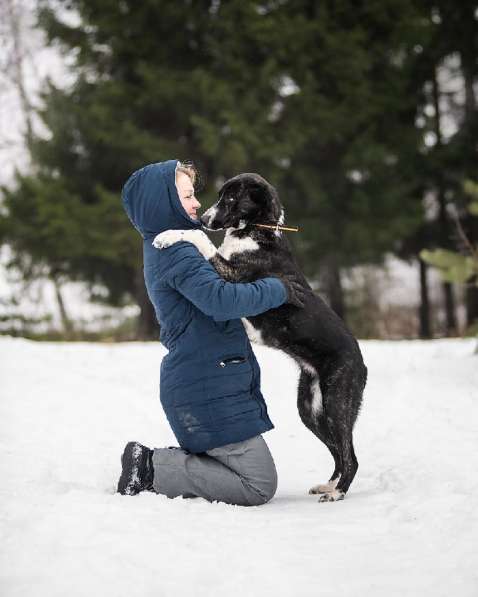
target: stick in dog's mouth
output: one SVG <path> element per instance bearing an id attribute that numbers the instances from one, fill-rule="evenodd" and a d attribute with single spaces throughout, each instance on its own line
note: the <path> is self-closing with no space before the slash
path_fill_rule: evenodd
<path id="1" fill-rule="evenodd" d="M 252 224 L 255 226 L 277 230 L 290 231 L 297 232 L 299 231 L 299 227 L 288 227 L 280 225 L 276 225 L 258 224 Z"/>

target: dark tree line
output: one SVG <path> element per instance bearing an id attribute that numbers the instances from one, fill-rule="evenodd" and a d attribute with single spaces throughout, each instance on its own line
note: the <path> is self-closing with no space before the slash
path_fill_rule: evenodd
<path id="1" fill-rule="evenodd" d="M 156 324 L 143 284 L 140 240 L 122 211 L 119 193 L 130 172 L 144 164 L 174 157 L 195 159 L 207 183 L 200 199 L 205 207 L 212 202 L 219 182 L 242 171 L 258 171 L 278 188 L 286 208 L 286 221 L 301 226 L 301 233 L 290 237 L 308 277 L 319 278 L 334 309 L 345 319 L 346 309 L 342 279 L 345 269 L 360 264 L 380 264 L 387 253 L 415 260 L 423 248 L 451 247 L 455 241 L 450 208 L 460 214 L 471 241 L 478 240 L 477 218 L 467 211 L 462 181 L 476 177 L 477 105 L 474 87 L 477 80 L 477 3 L 465 0 L 459 3 L 404 0 L 272 1 L 193 1 L 71 0 L 54 9 L 46 2 L 40 3 L 39 22 L 51 41 L 75 56 L 76 83 L 64 90 L 49 84 L 44 90 L 41 116 L 51 134 L 48 139 L 29 137 L 33 168 L 27 176 L 17 175 L 15 189 L 3 189 L 5 209 L 0 217 L 0 240 L 13 246 L 16 264 L 27 277 L 48 274 L 55 280 L 81 280 L 108 289 L 107 303 L 121 305 L 135 300 L 141 309 L 138 337 L 156 337 Z M 420 260 L 421 274 L 420 333 L 424 338 L 431 335 L 426 263 Z M 450 283 L 443 284 L 449 334 L 456 329 L 454 297 Z M 462 79 L 462 95 L 445 91 L 439 80 L 440 73 L 454 73 Z M 470 288 L 467 294 L 468 323 L 478 317 L 477 291 Z M 77 12 L 81 24 L 69 25 L 60 17 L 65 9 Z M 453 123 L 454 133 L 445 135 L 444 121 Z"/>

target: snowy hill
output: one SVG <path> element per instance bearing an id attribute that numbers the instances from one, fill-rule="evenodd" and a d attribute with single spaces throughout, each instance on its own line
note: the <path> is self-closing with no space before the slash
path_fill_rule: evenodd
<path id="1" fill-rule="evenodd" d="M 3 597 L 126 596 L 330 596 L 476 596 L 478 592 L 478 518 L 476 504 L 478 489 L 478 361 L 472 340 L 455 340 L 383 342 L 361 342 L 369 376 L 363 408 L 356 427 L 356 451 L 361 467 L 345 501 L 320 505 L 307 488 L 327 480 L 334 466 L 326 449 L 300 422 L 295 406 L 298 371 L 295 363 L 281 353 L 262 347 L 254 348 L 262 369 L 263 391 L 276 429 L 264 435 L 275 459 L 280 478 L 276 497 L 265 506 L 246 508 L 144 493 L 134 497 L 115 495 L 123 445 L 132 438 L 155 448 L 176 444 L 158 400 L 159 365 L 165 350 L 159 343 L 110 345 L 38 343 L 0 336 L 1 537 L 0 592 Z"/>

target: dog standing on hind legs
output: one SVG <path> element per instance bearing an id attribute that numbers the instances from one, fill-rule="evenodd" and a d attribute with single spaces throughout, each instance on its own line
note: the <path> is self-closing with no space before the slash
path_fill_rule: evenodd
<path id="1" fill-rule="evenodd" d="M 227 282 L 251 282 L 260 278 L 273 276 L 298 283 L 306 290 L 303 307 L 286 304 L 256 316 L 242 319 L 250 340 L 284 351 L 300 365 L 300 372 L 297 402 L 300 419 L 328 448 L 334 460 L 335 468 L 328 482 L 311 488 L 308 493 L 321 494 L 319 502 L 336 501 L 344 498 L 357 471 L 358 464 L 353 445 L 353 428 L 361 405 L 367 374 L 358 343 L 344 323 L 326 303 L 313 292 L 291 252 L 289 242 L 280 229 L 284 221 L 284 211 L 275 188 L 258 174 L 240 174 L 227 181 L 220 190 L 218 201 L 201 216 L 200 220 L 207 230 L 226 230 L 224 241 L 218 250 L 202 230 L 169 230 L 158 235 L 153 242 L 155 247 L 163 250 L 177 242 L 191 242 Z"/>

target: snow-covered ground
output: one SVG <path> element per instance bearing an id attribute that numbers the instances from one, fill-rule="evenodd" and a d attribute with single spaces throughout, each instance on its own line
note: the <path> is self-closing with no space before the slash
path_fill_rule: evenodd
<path id="1" fill-rule="evenodd" d="M 319 504 L 308 488 L 327 479 L 333 468 L 329 453 L 300 422 L 295 407 L 297 368 L 293 361 L 273 349 L 254 347 L 262 369 L 263 389 L 276 429 L 264 435 L 274 456 L 279 474 L 279 488 L 273 500 L 264 506 L 248 508 L 144 493 L 134 497 L 115 495 L 122 448 L 131 438 L 156 447 L 175 444 L 158 399 L 159 365 L 165 350 L 159 343 L 110 345 L 40 343 L 0 336 L 0 518 L 1 524 L 0 595 L 10 597 L 233 596 L 446 596 L 475 597 L 478 593 L 478 423 L 478 362 L 473 340 L 402 341 L 396 342 L 370 341 L 360 343 L 370 372 L 363 408 L 356 427 L 356 451 L 361 464 L 355 481 L 344 502 Z"/>

